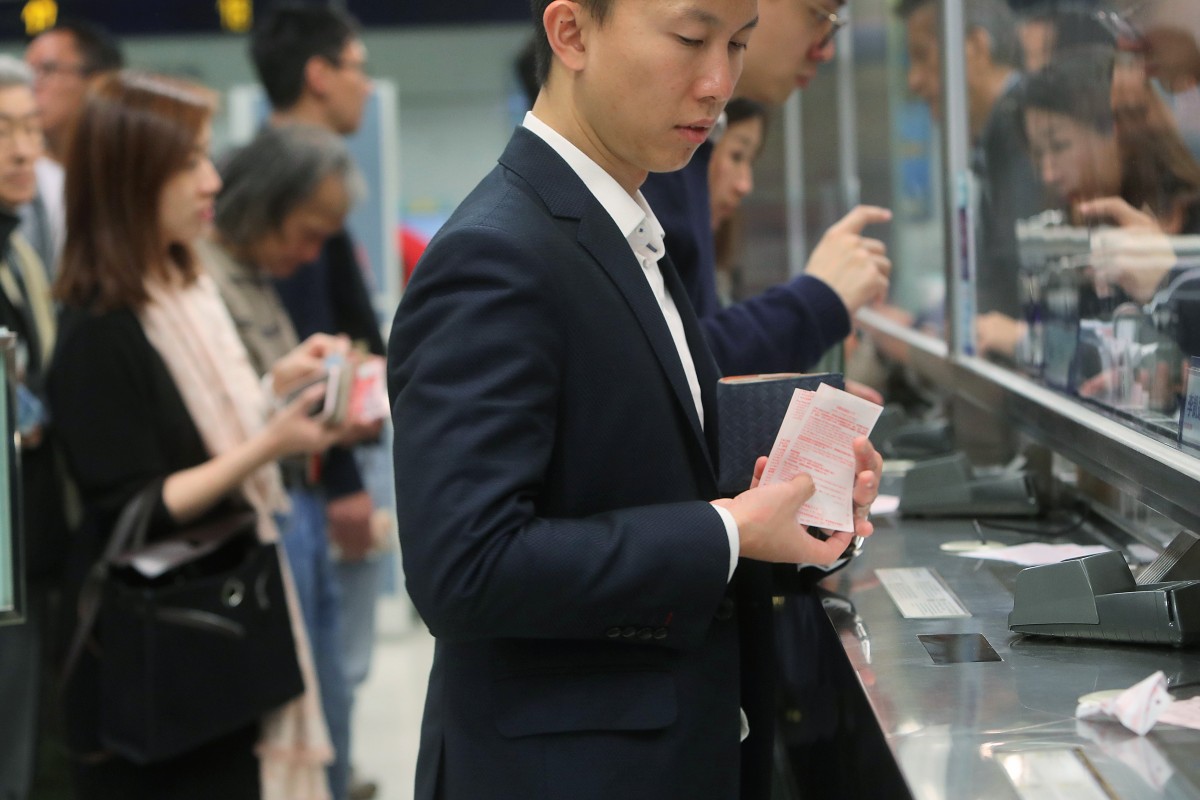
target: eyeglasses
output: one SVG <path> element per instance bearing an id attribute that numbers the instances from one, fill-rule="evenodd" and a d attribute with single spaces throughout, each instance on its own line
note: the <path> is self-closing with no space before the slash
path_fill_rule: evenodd
<path id="1" fill-rule="evenodd" d="M 829 29 L 816 45 L 816 49 L 823 49 L 827 47 L 839 30 L 847 24 L 849 20 L 842 17 L 837 12 L 832 12 L 815 1 L 803 0 L 820 25 L 828 24 Z"/>

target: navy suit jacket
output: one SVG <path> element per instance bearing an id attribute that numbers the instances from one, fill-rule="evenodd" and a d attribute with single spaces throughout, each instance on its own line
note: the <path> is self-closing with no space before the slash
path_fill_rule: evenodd
<path id="1" fill-rule="evenodd" d="M 820 279 L 802 275 L 768 289 L 763 293 L 722 309 L 714 286 L 716 265 L 711 226 L 707 169 L 712 146 L 706 143 L 686 167 L 674 173 L 651 174 L 641 189 L 667 233 L 665 243 L 703 327 L 705 337 L 724 375 L 804 371 L 814 366 L 825 351 L 850 334 L 850 320 L 846 308 L 835 292 Z"/>
<path id="2" fill-rule="evenodd" d="M 720 517 L 707 501 L 715 496 L 715 367 L 674 269 L 664 259 L 663 276 L 680 312 L 701 385 L 706 418 L 702 428 L 665 320 L 632 251 L 610 216 L 561 158 L 535 134 L 519 128 L 497 165 L 432 240 L 400 304 L 389 344 L 389 382 L 395 426 L 395 465 L 400 534 L 408 592 L 437 640 L 424 717 L 415 796 L 421 800 L 653 799 L 734 800 L 739 797 L 739 762 L 769 763 L 771 721 L 738 684 L 764 685 L 739 636 L 769 618 L 769 596 L 758 564 L 744 561 L 732 586 L 728 585 L 728 541 Z M 739 704 L 751 715 L 753 756 L 739 755 Z"/>

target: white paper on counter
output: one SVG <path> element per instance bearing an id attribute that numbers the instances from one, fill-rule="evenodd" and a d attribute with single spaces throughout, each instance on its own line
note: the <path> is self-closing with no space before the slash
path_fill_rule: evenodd
<path id="1" fill-rule="evenodd" d="M 876 568 L 876 575 L 903 617 L 907 619 L 919 619 L 961 617 L 971 617 L 970 613 L 953 593 L 944 585 L 935 571 L 926 567 L 910 568 Z"/>
<path id="2" fill-rule="evenodd" d="M 1144 735 L 1152 728 L 1162 713 L 1173 701 L 1167 690 L 1166 679 L 1163 671 L 1158 671 L 1113 698 L 1080 702 L 1076 710 L 1076 718 L 1103 721 L 1117 721 L 1138 735 Z"/>
<path id="3" fill-rule="evenodd" d="M 854 526 L 852 494 L 855 476 L 855 461 L 852 446 L 854 438 L 869 435 L 882 410 L 881 406 L 822 383 L 814 393 L 796 389 L 778 434 L 761 481 L 764 485 L 787 481 L 802 473 L 810 474 L 815 484 L 815 495 L 799 509 L 798 520 L 801 524 L 837 531 L 853 532 Z"/>
<path id="4" fill-rule="evenodd" d="M 1050 544 L 1034 542 L 1002 548 L 974 550 L 956 553 L 956 555 L 972 558 L 999 560 L 1026 566 L 1034 566 L 1060 562 L 1066 559 L 1105 552 L 1111 548 L 1099 545 L 1089 546 L 1070 544 Z"/>

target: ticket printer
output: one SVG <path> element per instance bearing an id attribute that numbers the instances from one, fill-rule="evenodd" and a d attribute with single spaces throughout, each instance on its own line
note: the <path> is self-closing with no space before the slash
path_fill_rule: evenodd
<path id="1" fill-rule="evenodd" d="M 1198 542 L 1196 535 L 1186 532 L 1180 534 L 1157 561 L 1147 567 L 1136 582 L 1122 554 L 1116 550 L 1023 569 L 1018 575 L 1014 591 L 1014 607 L 1009 616 L 1009 629 L 1028 634 L 1186 647 L 1200 643 L 1200 581 L 1196 563 L 1200 558 L 1200 547 L 1191 547 Z"/>

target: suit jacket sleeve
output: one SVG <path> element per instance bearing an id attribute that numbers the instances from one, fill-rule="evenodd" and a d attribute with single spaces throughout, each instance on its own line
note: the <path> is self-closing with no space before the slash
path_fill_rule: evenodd
<path id="1" fill-rule="evenodd" d="M 828 349 L 850 334 L 850 319 L 845 307 L 834 291 L 818 278 L 803 275 L 771 288 L 761 294 L 717 311 L 701 320 L 706 339 L 724 375 L 803 371 L 812 368 Z"/>
<path id="2" fill-rule="evenodd" d="M 395 474 L 400 535 L 409 593 L 434 635 L 447 640 L 516 637 L 610 640 L 617 626 L 669 626 L 670 635 L 655 642 L 667 647 L 688 647 L 700 642 L 726 589 L 728 542 L 718 513 L 704 500 L 625 508 L 577 517 L 547 515 L 549 467 L 557 442 L 557 408 L 571 399 L 563 393 L 563 359 L 570 357 L 570 337 L 615 335 L 610 331 L 576 330 L 554 284 L 572 264 L 554 263 L 515 233 L 481 227 L 458 228 L 431 243 L 397 313 L 389 346 L 389 381 L 395 427 Z M 569 457 L 586 460 L 588 447 L 623 447 L 619 431 L 599 431 Z"/>
<path id="3" fill-rule="evenodd" d="M 666 233 L 665 244 L 700 321 L 707 342 L 723 375 L 730 375 L 808 370 L 828 349 L 850 333 L 850 319 L 843 303 L 828 285 L 815 277 L 801 276 L 771 288 L 765 292 L 722 309 L 717 297 L 715 282 L 716 265 L 708 204 L 707 160 L 695 160 L 679 172 L 650 175 L 642 189 Z"/>

